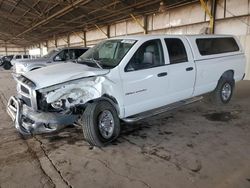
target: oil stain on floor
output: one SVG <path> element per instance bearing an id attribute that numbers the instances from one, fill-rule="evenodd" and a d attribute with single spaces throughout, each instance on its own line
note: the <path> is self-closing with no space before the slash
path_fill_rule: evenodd
<path id="1" fill-rule="evenodd" d="M 204 117 L 209 120 L 211 121 L 215 121 L 226 122 L 231 121 L 233 119 L 237 119 L 238 117 L 237 115 L 231 112 L 217 112 L 215 113 L 205 114 Z"/>

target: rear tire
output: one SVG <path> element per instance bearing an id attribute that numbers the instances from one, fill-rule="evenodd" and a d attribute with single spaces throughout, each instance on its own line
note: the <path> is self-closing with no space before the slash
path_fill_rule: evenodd
<path id="1" fill-rule="evenodd" d="M 97 102 L 90 103 L 86 108 L 82 116 L 82 120 L 81 120 L 83 132 L 84 136 L 86 140 L 90 144 L 95 146 L 102 147 L 113 141 L 119 136 L 120 132 L 120 121 L 116 110 L 113 106 L 112 104 L 107 101 L 95 101 Z"/>
<path id="2" fill-rule="evenodd" d="M 210 100 L 213 103 L 218 105 L 230 103 L 228 102 L 231 100 L 233 93 L 233 91 L 235 83 L 233 79 L 234 78 L 226 78 L 222 77 L 219 81 L 217 86 L 215 90 L 211 93 Z"/>

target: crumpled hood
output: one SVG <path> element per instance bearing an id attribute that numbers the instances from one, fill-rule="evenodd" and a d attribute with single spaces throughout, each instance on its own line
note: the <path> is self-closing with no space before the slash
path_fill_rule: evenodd
<path id="1" fill-rule="evenodd" d="M 95 68 L 87 66 L 82 64 L 72 63 L 63 63 L 61 64 L 57 64 L 42 68 L 32 71 L 24 73 L 23 76 L 24 76 L 36 84 L 36 89 L 39 89 L 51 86 L 58 84 L 76 79 L 93 76 L 103 75 L 108 73 L 110 71 L 106 69 Z"/>

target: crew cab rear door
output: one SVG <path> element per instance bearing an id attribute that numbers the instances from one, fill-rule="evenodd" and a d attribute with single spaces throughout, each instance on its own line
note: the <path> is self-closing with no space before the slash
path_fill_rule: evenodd
<path id="1" fill-rule="evenodd" d="M 192 96 L 194 89 L 196 70 L 195 64 L 193 58 L 192 52 L 188 43 L 188 42 L 185 37 L 179 36 L 175 37 L 165 37 L 164 36 L 165 46 L 168 50 L 164 50 L 168 55 L 168 78 L 169 84 L 166 95 L 167 95 L 167 99 L 168 103 L 171 103 L 175 102 L 192 97 Z"/>

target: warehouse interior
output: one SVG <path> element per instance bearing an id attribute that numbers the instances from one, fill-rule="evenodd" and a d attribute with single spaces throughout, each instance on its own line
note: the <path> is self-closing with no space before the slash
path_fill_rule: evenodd
<path id="1" fill-rule="evenodd" d="M 201 101 L 171 112 L 143 120 L 132 125 L 124 123 L 121 136 L 118 140 L 106 147 L 102 148 L 91 146 L 83 139 L 81 127 L 75 125 L 58 132 L 27 137 L 18 134 L 10 118 L 6 112 L 9 97 L 15 94 L 17 89 L 13 74 L 14 69 L 5 70 L 0 66 L 0 117 L 2 121 L 0 125 L 0 188 L 15 187 L 110 187 L 146 187 L 150 188 L 159 187 L 166 187 L 175 188 L 188 187 L 219 188 L 250 187 L 250 151 L 249 147 L 250 137 L 250 10 L 250 0 L 83 0 L 0 0 L 0 56 L 23 55 L 29 55 L 37 58 L 42 57 L 53 50 L 68 47 L 86 47 L 91 48 L 103 40 L 117 37 L 135 35 L 156 35 L 160 34 L 169 35 L 235 35 L 239 40 L 245 53 L 246 61 L 244 80 L 235 85 L 235 95 L 229 105 L 214 107 L 208 100 Z"/>
<path id="2" fill-rule="evenodd" d="M 2 16 L 1 21 L 1 38 L 0 55 L 27 53 L 30 51 L 36 55 L 42 55 L 55 48 L 69 46 L 92 46 L 104 39 L 118 36 L 140 34 L 198 34 L 202 33 L 227 34 L 236 35 L 240 40 L 245 50 L 248 61 L 246 69 L 247 77 L 245 78 L 250 79 L 250 70 L 249 61 L 250 57 L 249 50 L 249 14 L 250 8 L 248 0 L 240 0 L 236 1 L 232 0 L 200 1 L 193 0 L 143 1 L 79 1 L 62 1 L 58 0 L 48 1 L 40 0 L 42 1 L 19 1 L 9 0 L 0 2 Z"/>

